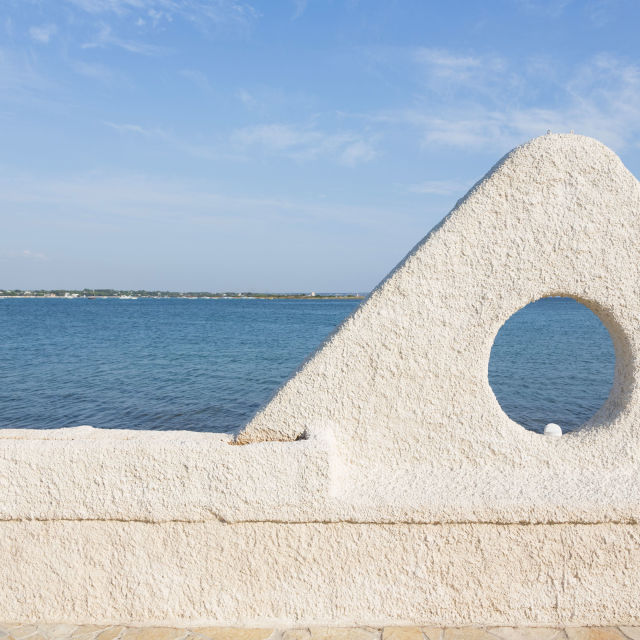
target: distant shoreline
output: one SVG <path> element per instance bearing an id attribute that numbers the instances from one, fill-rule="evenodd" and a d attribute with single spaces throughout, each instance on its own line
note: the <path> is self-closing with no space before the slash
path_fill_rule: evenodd
<path id="1" fill-rule="evenodd" d="M 282 300 L 363 300 L 366 295 L 359 293 L 286 293 L 228 292 L 223 293 L 201 292 L 184 292 L 133 290 L 85 290 L 0 290 L 0 299 L 59 299 L 70 300 L 85 299 L 89 300 L 104 299 L 134 300 L 141 299 L 223 299 L 227 300 L 240 299 Z"/>

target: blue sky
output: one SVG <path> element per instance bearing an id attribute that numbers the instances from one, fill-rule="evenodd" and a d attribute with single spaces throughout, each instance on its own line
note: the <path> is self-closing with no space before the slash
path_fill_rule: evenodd
<path id="1" fill-rule="evenodd" d="M 2 0 L 0 19 L 0 276 L 0 288 L 102 287 L 229 291 L 365 291 L 373 287 L 493 164 L 512 147 L 549 129 L 593 135 L 615 150 L 634 174 L 640 176 L 640 2 L 619 0 L 497 0 L 454 2 L 371 0 L 280 0 L 247 2 L 236 0 Z"/>

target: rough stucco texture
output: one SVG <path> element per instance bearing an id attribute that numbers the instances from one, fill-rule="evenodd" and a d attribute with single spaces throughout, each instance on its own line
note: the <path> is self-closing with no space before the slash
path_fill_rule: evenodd
<path id="1" fill-rule="evenodd" d="M 0 524 L 0 607 L 2 618 L 12 621 L 46 621 L 88 623 L 216 624 L 223 626 L 295 626 L 301 624 L 325 624 L 335 626 L 405 624 L 513 624 L 639 624 L 638 577 L 640 570 L 640 527 L 633 525 L 388 525 L 373 524 L 194 523 L 58 522 L 6 522 Z"/>
<path id="2" fill-rule="evenodd" d="M 572 135 L 548 135 L 521 146 L 503 158 L 411 253 L 236 438 L 214 434 L 102 431 L 90 428 L 0 431 L 0 619 L 79 622 L 202 623 L 223 625 L 366 624 L 637 624 L 640 620 L 640 402 L 638 371 L 640 340 L 640 185 L 611 151 L 593 139 Z M 555 439 L 530 432 L 510 420 L 499 407 L 486 379 L 490 350 L 498 329 L 519 307 L 546 295 L 571 295 L 589 306 L 610 330 L 616 351 L 616 375 L 609 400 L 582 430 Z"/>

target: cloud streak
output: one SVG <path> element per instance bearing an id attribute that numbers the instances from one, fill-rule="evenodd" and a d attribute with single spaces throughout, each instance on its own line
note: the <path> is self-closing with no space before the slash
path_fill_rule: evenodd
<path id="1" fill-rule="evenodd" d="M 156 27 L 162 23 L 169 23 L 177 19 L 181 19 L 202 26 L 206 24 L 248 24 L 257 18 L 259 13 L 251 4 L 237 0 L 65 0 L 68 4 L 87 14 L 95 16 L 105 16 L 110 15 L 120 18 L 134 18 L 138 26 L 147 26 Z"/>
<path id="2" fill-rule="evenodd" d="M 136 220 L 148 223 L 161 220 L 209 226 L 221 224 L 244 226 L 252 221 L 301 222 L 315 221 L 322 224 L 330 220 L 352 224 L 365 229 L 388 225 L 388 210 L 369 206 L 348 205 L 338 202 L 319 202 L 315 199 L 307 201 L 288 197 L 264 197 L 257 195 L 232 194 L 209 190 L 198 183 L 181 180 L 161 180 L 147 176 L 127 176 L 104 174 L 87 174 L 65 179 L 48 180 L 39 176 L 28 175 L 0 177 L 0 204 L 4 210 L 39 220 L 44 215 L 47 226 L 70 227 L 79 224 L 84 227 L 91 226 L 127 227 Z M 39 254 L 31 252 L 22 256 L 37 259 Z M 393 213 L 401 218 L 405 214 L 397 210 Z M 42 213 L 43 204 L 49 213 Z"/>
<path id="3" fill-rule="evenodd" d="M 240 0 L 61 0 L 74 15 L 74 19 L 68 22 L 65 30 L 70 31 L 70 25 L 84 29 L 84 42 L 79 46 L 84 49 L 91 49 L 115 47 L 137 55 L 154 56 L 168 53 L 172 50 L 147 42 L 150 38 L 168 30 L 174 23 L 183 22 L 206 35 L 223 28 L 246 30 L 252 26 L 260 14 L 250 3 Z M 32 25 L 28 30 L 32 41 L 47 45 L 59 30 L 56 24 Z M 34 4 L 39 4 L 38 0 L 22 0 Z M 69 33 L 63 33 L 64 39 L 68 41 Z M 12 23 L 6 22 L 9 28 Z"/>
<path id="4" fill-rule="evenodd" d="M 151 127 L 130 123 L 116 123 L 105 120 L 102 124 L 122 135 L 132 135 L 147 139 L 150 143 L 160 143 L 168 146 L 178 152 L 186 154 L 190 156 L 202 159 L 227 158 L 237 157 L 237 154 L 233 154 L 224 150 L 220 144 L 209 143 L 200 141 L 196 143 L 192 142 L 169 131 L 156 127 Z"/>
<path id="5" fill-rule="evenodd" d="M 161 129 L 149 129 L 136 124 L 121 124 L 105 121 L 104 125 L 120 133 L 125 133 L 123 134 L 131 133 L 143 136 L 149 138 L 157 138 L 165 140 L 169 139 L 169 135 Z"/>
<path id="6" fill-rule="evenodd" d="M 609 54 L 599 54 L 573 68 L 557 69 L 550 60 L 530 60 L 525 64 L 507 64 L 497 58 L 460 55 L 453 52 L 417 50 L 414 57 L 422 66 L 424 84 L 414 98 L 414 105 L 371 114 L 371 120 L 383 128 L 404 127 L 417 133 L 423 149 L 443 147 L 483 149 L 505 149 L 549 130 L 567 132 L 571 130 L 600 139 L 617 150 L 640 143 L 640 66 Z M 442 91 L 442 81 L 448 82 L 450 92 Z"/>
<path id="7" fill-rule="evenodd" d="M 178 73 L 182 76 L 190 81 L 202 91 L 206 93 L 212 93 L 212 87 L 206 74 L 198 70 L 190 69 L 183 69 Z"/>
<path id="8" fill-rule="evenodd" d="M 57 86 L 51 78 L 40 72 L 37 65 L 34 61 L 33 57 L 18 51 L 10 51 L 0 48 L 0 94 L 2 98 L 0 102 L 24 104 L 52 103 L 51 95 L 56 93 Z"/>
<path id="9" fill-rule="evenodd" d="M 57 31 L 57 26 L 54 24 L 49 24 L 47 25 L 37 26 L 33 26 L 29 28 L 29 34 L 32 39 L 37 42 L 43 44 L 48 44 L 52 37 Z"/>
<path id="10" fill-rule="evenodd" d="M 305 127 L 279 123 L 246 127 L 236 130 L 232 135 L 232 142 L 244 151 L 251 148 L 260 149 L 267 153 L 282 155 L 300 161 L 329 156 L 344 165 L 352 167 L 364 162 L 371 161 L 377 154 L 372 141 L 352 132 L 329 133 L 313 127 Z"/>
<path id="11" fill-rule="evenodd" d="M 294 21 L 298 19 L 303 15 L 306 10 L 308 4 L 308 0 L 293 0 L 294 12 L 291 19 Z"/>
<path id="12" fill-rule="evenodd" d="M 47 255 L 41 252 L 35 251 L 28 249 L 21 250 L 0 250 L 0 260 L 4 261 L 13 260 L 25 260 L 41 262 L 49 259 Z"/>
<path id="13" fill-rule="evenodd" d="M 464 195 L 469 189 L 471 183 L 460 180 L 428 180 L 423 182 L 411 185 L 408 188 L 409 192 L 426 195 Z"/>
<path id="14" fill-rule="evenodd" d="M 113 33 L 112 28 L 106 24 L 102 24 L 99 30 L 93 38 L 81 45 L 81 49 L 86 49 L 105 48 L 110 46 L 120 48 L 131 53 L 140 54 L 147 56 L 157 56 L 166 53 L 168 49 L 140 41 L 122 38 Z"/>

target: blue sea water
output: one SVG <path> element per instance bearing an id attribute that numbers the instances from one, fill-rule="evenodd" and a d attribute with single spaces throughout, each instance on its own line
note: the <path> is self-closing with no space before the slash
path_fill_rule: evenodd
<path id="1" fill-rule="evenodd" d="M 502 327 L 495 338 L 489 363 L 489 381 L 502 408 L 513 420 L 534 431 L 541 432 L 548 422 L 558 423 L 565 430 L 574 430 L 589 419 L 606 402 L 614 379 L 615 354 L 610 334 L 594 313 L 573 299 L 556 297 L 542 299 L 528 305 L 514 314 Z"/>
<path id="2" fill-rule="evenodd" d="M 82 299 L 0 299 L 0 427 L 50 428 L 88 424 L 103 428 L 178 429 L 225 432 L 240 428 L 357 305 L 358 301 L 270 300 Z M 551 420 L 573 429 L 589 417 L 606 400 L 613 374 L 613 352 L 608 333 L 592 313 L 571 299 L 545 299 L 516 313 L 498 334 L 489 366 L 489 379 L 504 410 L 519 423 L 538 430 Z"/>

